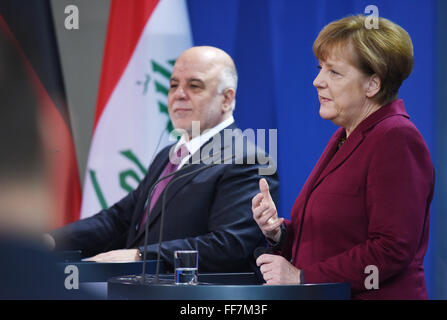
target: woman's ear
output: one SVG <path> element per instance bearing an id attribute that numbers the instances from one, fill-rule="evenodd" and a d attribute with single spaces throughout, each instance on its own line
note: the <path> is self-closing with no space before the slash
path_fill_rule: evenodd
<path id="1" fill-rule="evenodd" d="M 373 97 L 380 91 L 381 87 L 381 80 L 377 74 L 373 74 L 373 75 L 369 77 L 367 90 L 366 91 L 366 95 L 368 98 L 372 98 Z"/>

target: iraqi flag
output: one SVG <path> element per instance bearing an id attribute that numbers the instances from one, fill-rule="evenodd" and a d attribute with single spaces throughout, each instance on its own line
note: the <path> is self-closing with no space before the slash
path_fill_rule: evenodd
<path id="1" fill-rule="evenodd" d="M 78 219 L 80 214 L 81 192 L 79 175 L 63 81 L 56 39 L 50 5 L 47 0 L 32 1 L 24 0 L 0 0 L 0 26 L 12 42 L 16 46 L 24 61 L 30 77 L 35 88 L 39 102 L 40 117 L 44 124 L 43 133 L 45 148 L 50 154 L 48 158 L 51 184 L 52 214 L 54 218 L 53 227 L 62 226 Z"/>
<path id="2" fill-rule="evenodd" d="M 92 139 L 84 185 L 81 214 L 81 218 L 88 217 L 113 204 L 135 189 L 146 173 L 151 160 L 156 153 L 169 142 L 169 133 L 172 129 L 167 110 L 167 97 L 170 77 L 174 63 L 179 54 L 192 45 L 191 33 L 185 0 L 113 0 L 111 4 L 103 62 Z"/>

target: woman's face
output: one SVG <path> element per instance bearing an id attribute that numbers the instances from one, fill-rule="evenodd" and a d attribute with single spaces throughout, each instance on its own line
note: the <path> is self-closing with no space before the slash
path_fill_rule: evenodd
<path id="1" fill-rule="evenodd" d="M 313 83 L 317 90 L 320 103 L 319 115 L 324 119 L 329 120 L 346 129 L 350 128 L 357 125 L 364 114 L 368 99 L 367 94 L 369 83 L 369 77 L 364 74 L 346 58 L 353 55 L 348 48 L 342 51 L 345 54 L 329 54 L 325 61 L 319 61 L 319 67 L 320 71 Z"/>

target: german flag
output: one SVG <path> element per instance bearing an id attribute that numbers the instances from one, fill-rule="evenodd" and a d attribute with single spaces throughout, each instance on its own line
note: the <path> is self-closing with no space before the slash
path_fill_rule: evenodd
<path id="1" fill-rule="evenodd" d="M 36 91 L 39 105 L 39 116 L 44 124 L 44 144 L 49 153 L 50 178 L 52 191 L 54 227 L 58 227 L 79 219 L 81 198 L 81 192 L 79 175 L 64 86 L 52 15 L 49 1 L 45 0 L 34 1 L 20 0 L 0 0 L 0 27 L 11 41 L 17 48 L 24 61 L 31 79 Z"/>

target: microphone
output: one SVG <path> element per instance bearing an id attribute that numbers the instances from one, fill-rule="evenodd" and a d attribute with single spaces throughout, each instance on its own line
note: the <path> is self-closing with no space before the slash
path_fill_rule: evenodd
<path id="1" fill-rule="evenodd" d="M 256 261 L 260 255 L 261 256 L 263 254 L 274 254 L 272 248 L 266 247 L 257 247 L 254 251 L 253 255 Z"/>
<path id="2" fill-rule="evenodd" d="M 255 262 L 258 258 L 260 256 L 264 254 L 274 254 L 273 249 L 269 247 L 258 247 L 254 250 L 253 254 L 255 259 Z M 263 275 L 260 270 L 260 268 L 255 265 L 254 270 L 259 282 L 261 283 L 265 283 L 265 281 Z"/>
<path id="3" fill-rule="evenodd" d="M 190 165 L 186 165 L 174 172 L 159 178 L 151 187 L 150 191 L 148 192 L 146 212 L 145 213 L 147 216 L 149 213 L 149 209 L 151 205 L 152 196 L 156 186 L 162 181 L 187 169 Z M 142 281 L 145 282 L 146 272 L 146 265 L 147 249 L 148 235 L 149 217 L 147 217 L 145 224 L 145 231 L 144 245 L 143 256 L 142 277 Z M 163 194 L 166 194 L 166 191 L 171 183 L 178 180 L 178 178 L 186 176 L 203 170 L 211 166 L 218 165 L 213 163 L 187 173 L 189 174 L 182 175 L 170 181 L 163 191 Z M 210 156 L 203 158 L 202 161 L 208 160 L 217 156 L 221 154 L 228 146 L 226 146 L 216 153 Z M 157 259 L 157 283 L 158 281 L 158 274 L 160 262 L 159 263 L 160 255 L 160 250 L 158 250 Z M 163 219 L 163 212 L 164 206 L 162 207 L 161 226 L 162 231 Z M 227 158 L 223 161 L 228 160 Z M 159 247 L 160 249 L 160 242 Z"/>
<path id="4" fill-rule="evenodd" d="M 176 181 L 188 176 L 218 165 L 217 163 L 212 163 L 206 165 L 202 167 L 174 178 L 168 183 L 163 191 L 162 202 L 162 210 L 160 220 L 161 218 L 160 227 L 160 232 L 159 237 L 157 257 L 156 274 L 155 282 L 158 282 L 159 278 L 160 261 L 161 253 L 161 246 L 163 235 L 163 231 L 164 219 L 166 204 L 166 199 L 167 191 L 172 184 Z M 235 154 L 224 159 L 223 162 L 235 158 Z M 212 159 L 214 157 L 218 154 L 211 156 Z M 146 250 L 146 246 L 144 249 Z"/>

